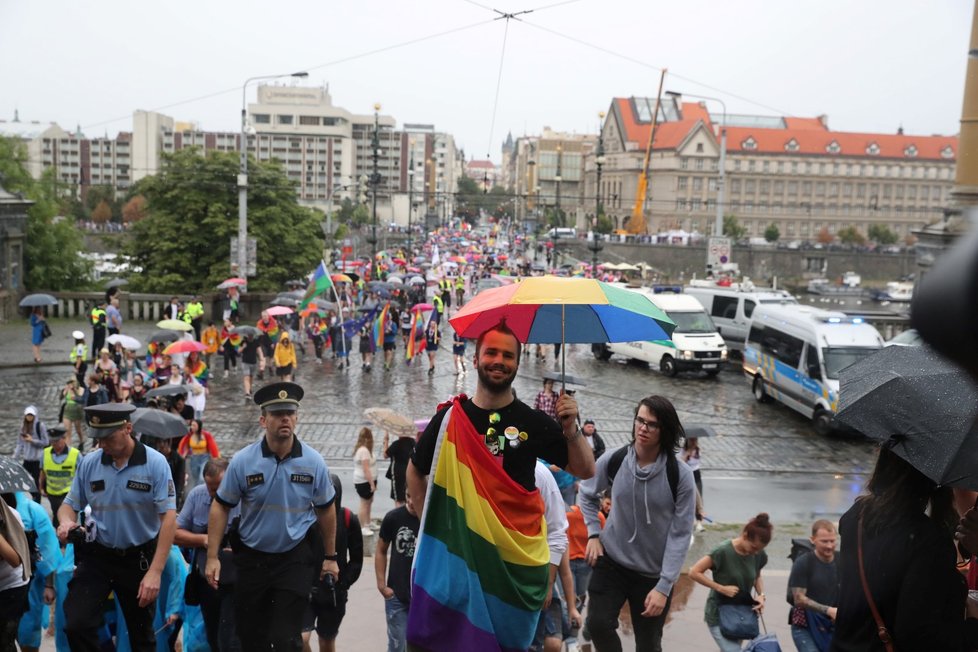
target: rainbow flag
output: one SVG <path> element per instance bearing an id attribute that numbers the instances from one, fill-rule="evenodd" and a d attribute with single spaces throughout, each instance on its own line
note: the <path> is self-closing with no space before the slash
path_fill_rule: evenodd
<path id="1" fill-rule="evenodd" d="M 188 370 L 202 386 L 206 386 L 209 378 L 209 370 L 204 360 L 198 359 L 194 365 Z"/>
<path id="2" fill-rule="evenodd" d="M 543 501 L 538 490 L 528 491 L 505 474 L 499 459 L 489 453 L 483 438 L 468 420 L 461 406 L 461 397 L 456 397 L 446 419 L 429 483 L 420 537 L 414 561 L 411 609 L 408 616 L 407 643 L 428 650 L 463 650 L 477 652 L 526 650 L 531 644 L 547 589 L 549 559 Z"/>
<path id="3" fill-rule="evenodd" d="M 423 324 L 423 315 L 421 311 L 417 311 L 414 315 L 411 330 L 411 335 L 407 344 L 406 359 L 410 361 L 417 355 L 426 349 L 426 339 L 425 328 Z"/>
<path id="4" fill-rule="evenodd" d="M 333 286 L 327 267 L 322 260 L 312 274 L 310 281 L 305 294 L 299 306 L 299 311 L 304 310 L 314 298 L 322 294 Z"/>
<path id="5" fill-rule="evenodd" d="M 377 316 L 373 324 L 372 337 L 374 343 L 375 349 L 383 346 L 385 329 L 390 318 L 389 311 L 391 303 L 387 302 Z"/>

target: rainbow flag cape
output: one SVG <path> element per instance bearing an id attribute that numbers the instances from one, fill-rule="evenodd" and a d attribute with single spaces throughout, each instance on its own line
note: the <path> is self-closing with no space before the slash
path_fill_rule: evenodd
<path id="1" fill-rule="evenodd" d="M 305 294 L 299 305 L 299 311 L 304 310 L 314 298 L 322 294 L 333 286 L 327 267 L 322 260 L 313 272 Z"/>
<path id="2" fill-rule="evenodd" d="M 417 311 L 414 315 L 411 328 L 411 335 L 407 343 L 406 358 L 409 361 L 426 349 L 426 345 L 425 328 L 423 324 L 423 315 L 421 311 Z"/>
<path id="3" fill-rule="evenodd" d="M 380 311 L 373 323 L 372 337 L 375 347 L 375 348 L 383 345 L 384 339 L 384 335 L 387 324 L 390 319 L 389 311 L 390 307 L 390 303 L 388 301 Z"/>
<path id="4" fill-rule="evenodd" d="M 204 360 L 198 359 L 195 365 L 188 369 L 195 378 L 202 386 L 206 386 L 209 378 L 209 370 Z"/>
<path id="5" fill-rule="evenodd" d="M 475 652 L 511 652 L 526 650 L 531 644 L 547 589 L 549 559 L 543 501 L 538 490 L 528 491 L 505 474 L 499 459 L 490 454 L 481 436 L 466 416 L 461 406 L 464 396 L 458 396 L 444 419 L 436 449 L 427 493 L 419 542 L 414 560 L 411 607 L 407 627 L 407 643 L 428 650 L 463 650 Z"/>

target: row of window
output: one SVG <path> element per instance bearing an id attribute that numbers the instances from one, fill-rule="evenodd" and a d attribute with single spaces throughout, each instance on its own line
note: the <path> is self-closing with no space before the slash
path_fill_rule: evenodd
<path id="1" fill-rule="evenodd" d="M 844 176 L 856 176 L 908 178 L 951 179 L 953 175 L 953 165 L 899 165 L 833 162 L 797 161 L 778 161 L 735 158 L 727 162 L 727 171 L 742 172 L 754 172 L 784 174 L 814 174 Z M 699 157 L 680 157 L 680 169 L 704 170 L 709 160 L 711 170 L 718 170 L 718 159 Z"/>
<path id="2" fill-rule="evenodd" d="M 852 222 L 776 222 L 760 220 L 741 220 L 740 225 L 746 229 L 746 235 L 750 236 L 755 235 L 760 236 L 772 223 L 778 227 L 782 240 L 789 240 L 796 236 L 802 237 L 815 236 L 824 229 L 833 235 L 845 227 L 852 226 Z M 691 232 L 711 233 L 714 222 L 709 218 L 702 220 L 694 218 L 687 218 L 676 221 L 675 226 Z M 909 235 L 919 223 L 901 223 L 881 224 L 898 236 Z"/>
<path id="3" fill-rule="evenodd" d="M 798 195 L 800 189 L 801 195 L 818 197 L 869 198 L 924 200 L 932 199 L 939 202 L 943 197 L 944 189 L 941 185 L 903 184 L 853 183 L 798 181 L 776 181 L 747 179 L 741 184 L 741 179 L 730 179 L 730 190 L 732 194 L 740 194 L 742 187 L 744 194 L 751 195 L 756 192 L 767 197 L 772 191 L 775 196 L 783 195 L 786 189 L 788 195 Z M 698 185 L 694 177 L 693 190 L 702 189 L 702 180 Z M 715 190 L 715 184 L 710 183 L 709 190 Z M 681 182 L 677 181 L 677 186 L 683 187 Z"/>
<path id="4" fill-rule="evenodd" d="M 801 215 L 856 215 L 893 214 L 900 215 L 904 213 L 908 215 L 933 213 L 934 208 L 881 205 L 873 203 L 865 204 L 843 204 L 799 203 L 791 202 L 786 204 L 746 201 L 732 200 L 727 205 L 729 210 L 734 212 L 741 211 L 758 214 L 770 213 L 788 215 L 796 214 Z M 712 212 L 716 209 L 716 200 L 687 199 L 681 198 L 675 201 L 676 210 L 697 212 L 701 211 Z"/>

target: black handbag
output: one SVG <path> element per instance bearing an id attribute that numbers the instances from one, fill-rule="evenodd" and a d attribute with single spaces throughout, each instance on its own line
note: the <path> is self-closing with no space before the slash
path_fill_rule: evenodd
<path id="1" fill-rule="evenodd" d="M 47 321 L 46 320 L 42 322 L 42 339 L 46 339 L 52 337 L 52 332 Z"/>
<path id="2" fill-rule="evenodd" d="M 719 623 L 721 634 L 726 638 L 732 640 L 752 640 L 760 635 L 758 617 L 752 605 L 740 603 L 727 603 L 718 605 Z"/>

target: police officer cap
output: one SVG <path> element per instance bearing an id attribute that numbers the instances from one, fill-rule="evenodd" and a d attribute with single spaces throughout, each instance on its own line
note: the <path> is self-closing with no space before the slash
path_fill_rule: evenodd
<path id="1" fill-rule="evenodd" d="M 62 425 L 59 424 L 48 428 L 48 434 L 49 440 L 53 441 L 64 438 L 66 435 L 66 428 Z"/>
<path id="2" fill-rule="evenodd" d="M 92 437 L 97 439 L 107 436 L 131 420 L 131 415 L 136 409 L 134 405 L 123 403 L 110 403 L 85 408 L 86 423 L 91 430 Z"/>
<path id="3" fill-rule="evenodd" d="M 264 410 L 297 410 L 304 393 L 303 389 L 300 385 L 290 382 L 278 382 L 266 385 L 255 393 L 253 401 Z"/>

